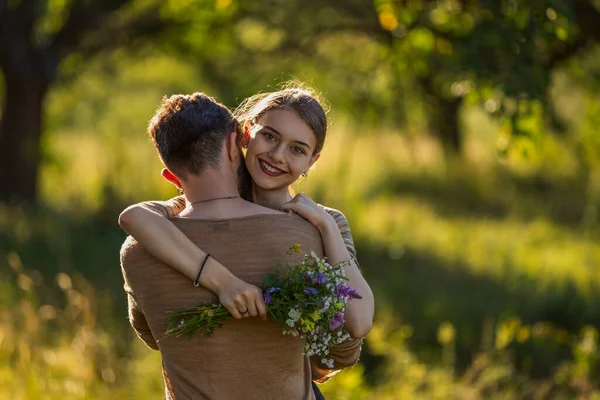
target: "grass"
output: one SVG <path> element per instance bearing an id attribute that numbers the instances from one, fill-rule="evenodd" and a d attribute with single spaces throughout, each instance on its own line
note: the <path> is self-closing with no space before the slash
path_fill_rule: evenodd
<path id="1" fill-rule="evenodd" d="M 22 399 L 97 399 L 109 397 L 117 399 L 144 399 L 162 396 L 159 353 L 147 349 L 130 333 L 117 338 L 107 327 L 106 320 L 98 317 L 99 311 L 94 292 L 87 281 L 79 275 L 58 274 L 51 283 L 36 274 L 28 274 L 16 252 L 6 258 L 9 268 L 2 278 L 4 295 L 0 329 L 0 393 L 3 398 Z M 457 374 L 455 360 L 457 331 L 451 323 L 443 323 L 438 329 L 436 350 L 440 362 L 432 364 L 424 363 L 410 351 L 407 340 L 416 333 L 412 328 L 395 322 L 390 309 L 379 312 L 379 318 L 367 340 L 369 353 L 382 359 L 378 369 L 369 375 L 363 363 L 344 371 L 321 387 L 327 399 L 394 399 L 398 398 L 433 399 L 465 398 L 470 399 L 550 398 L 559 399 L 598 399 L 600 394 L 592 378 L 597 371 L 598 330 L 587 326 L 578 334 L 570 334 L 549 324 L 525 324 L 513 318 L 500 324 L 492 334 L 493 341 L 490 347 L 480 351 L 464 371 Z M 535 379 L 526 373 L 528 360 L 522 360 L 523 368 L 515 367 L 515 356 L 519 346 L 541 346 L 547 348 L 563 342 L 572 354 L 569 359 L 558 364 L 550 376 Z M 125 353 L 118 347 L 119 342 L 129 344 Z"/>

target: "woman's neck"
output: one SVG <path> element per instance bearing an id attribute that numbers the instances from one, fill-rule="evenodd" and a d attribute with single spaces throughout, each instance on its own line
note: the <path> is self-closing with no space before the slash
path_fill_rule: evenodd
<path id="1" fill-rule="evenodd" d="M 277 189 L 273 190 L 264 190 L 260 188 L 253 184 L 253 197 L 254 203 L 262 206 L 273 209 L 279 209 L 279 206 L 284 203 L 291 200 L 292 198 L 288 188 Z"/>

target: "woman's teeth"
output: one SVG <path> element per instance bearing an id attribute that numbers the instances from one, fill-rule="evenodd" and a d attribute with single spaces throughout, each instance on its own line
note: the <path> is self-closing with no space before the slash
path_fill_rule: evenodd
<path id="1" fill-rule="evenodd" d="M 261 161 L 260 163 L 263 168 L 268 171 L 272 173 L 277 174 L 283 173 L 283 171 L 277 168 L 272 167 L 266 163 Z"/>

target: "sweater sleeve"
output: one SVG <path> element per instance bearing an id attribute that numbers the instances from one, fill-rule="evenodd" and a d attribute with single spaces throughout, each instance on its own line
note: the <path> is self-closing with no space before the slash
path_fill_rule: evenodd
<path id="1" fill-rule="evenodd" d="M 311 364 L 312 380 L 318 383 L 324 383 L 341 370 L 353 366 L 358 362 L 362 347 L 363 339 L 348 338 L 347 340 L 337 345 L 331 349 L 329 355 L 334 361 L 334 368 L 329 368 L 322 363 L 319 356 L 311 356 Z"/>
<path id="2" fill-rule="evenodd" d="M 139 338 L 144 341 L 147 346 L 155 350 L 159 350 L 157 342 L 153 335 L 146 318 L 143 312 L 134 298 L 133 294 L 128 293 L 128 311 L 130 323 Z"/>
<path id="3" fill-rule="evenodd" d="M 126 293 L 128 301 L 128 318 L 131 325 L 140 339 L 144 341 L 147 346 L 155 350 L 159 350 L 157 342 L 153 335 L 145 315 L 135 296 L 135 293 L 131 285 L 126 266 L 130 263 L 134 261 L 131 253 L 134 241 L 132 237 L 128 237 L 121 249 L 120 255 L 121 269 L 124 281 L 124 289 Z"/>

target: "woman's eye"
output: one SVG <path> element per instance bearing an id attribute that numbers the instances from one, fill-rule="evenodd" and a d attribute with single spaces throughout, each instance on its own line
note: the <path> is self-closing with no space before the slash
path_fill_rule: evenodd
<path id="1" fill-rule="evenodd" d="M 293 152 L 299 154 L 304 154 L 305 152 L 303 148 L 302 147 L 294 146 L 292 149 Z"/>
<path id="2" fill-rule="evenodd" d="M 274 135 L 270 133 L 266 132 L 265 131 L 264 135 L 267 140 L 272 141 L 276 139 Z"/>

